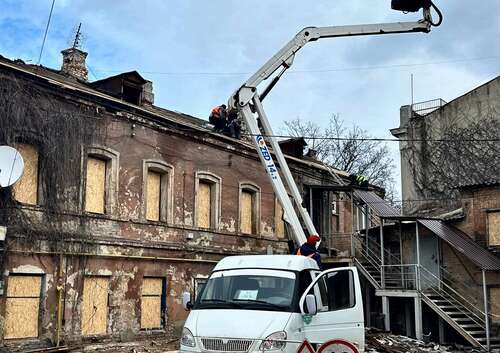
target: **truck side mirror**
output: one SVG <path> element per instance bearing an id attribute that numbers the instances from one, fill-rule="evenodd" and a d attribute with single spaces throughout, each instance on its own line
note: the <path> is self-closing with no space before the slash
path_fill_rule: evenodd
<path id="1" fill-rule="evenodd" d="M 316 298 L 314 294 L 307 294 L 305 298 L 305 302 L 307 310 L 309 315 L 316 315 L 317 313 L 317 307 Z"/>
<path id="2" fill-rule="evenodd" d="M 188 292 L 184 292 L 182 295 L 182 304 L 184 309 L 189 311 L 190 310 L 192 309 L 193 305 L 191 302 L 191 294 Z"/>

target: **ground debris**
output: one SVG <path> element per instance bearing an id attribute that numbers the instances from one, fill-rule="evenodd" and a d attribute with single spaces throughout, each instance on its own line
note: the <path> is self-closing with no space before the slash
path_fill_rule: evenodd
<path id="1" fill-rule="evenodd" d="M 374 332 L 367 332 L 366 337 L 366 352 L 369 353 L 442 353 L 449 352 L 447 353 L 462 352 L 480 352 L 477 350 L 459 345 L 442 345 L 431 342 L 426 343 L 426 342 L 399 335 L 393 335 L 388 333 Z"/>

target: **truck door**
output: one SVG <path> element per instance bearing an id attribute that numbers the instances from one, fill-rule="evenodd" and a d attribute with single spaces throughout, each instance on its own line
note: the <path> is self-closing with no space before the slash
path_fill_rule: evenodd
<path id="1" fill-rule="evenodd" d="M 312 343 L 320 344 L 333 339 L 343 339 L 355 344 L 361 352 L 364 351 L 364 322 L 361 290 L 358 275 L 356 268 L 350 267 L 345 268 L 329 269 L 317 275 L 316 277 L 303 294 L 300 301 L 300 306 L 304 319 L 304 333 L 307 340 Z M 305 298 L 307 294 L 313 294 L 316 299 L 317 312 L 313 315 L 309 315 L 305 306 Z"/>

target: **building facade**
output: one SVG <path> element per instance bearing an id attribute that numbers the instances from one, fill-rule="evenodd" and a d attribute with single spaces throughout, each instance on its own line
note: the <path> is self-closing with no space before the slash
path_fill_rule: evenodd
<path id="1" fill-rule="evenodd" d="M 14 346 L 112 340 L 131 340 L 150 336 L 176 337 L 187 315 L 181 304 L 183 292 L 197 293 L 217 261 L 225 256 L 243 254 L 289 253 L 290 249 L 281 209 L 253 145 L 245 140 L 237 140 L 212 132 L 206 121 L 154 106 L 153 84 L 134 71 L 93 82 L 87 82 L 85 63 L 86 54 L 75 48 L 63 52 L 63 65 L 60 71 L 0 58 L 0 144 L 15 146 L 22 156 L 25 166 L 23 177 L 11 188 L 0 188 L 0 226 L 6 231 L 1 258 L 2 273 L 0 311 L 3 345 Z M 325 237 L 337 236 L 343 239 L 352 229 L 351 203 L 346 194 L 333 188 L 346 174 L 327 167 L 313 159 L 306 159 L 300 153 L 286 157 L 319 232 Z M 331 245 L 329 251 L 342 252 Z"/>

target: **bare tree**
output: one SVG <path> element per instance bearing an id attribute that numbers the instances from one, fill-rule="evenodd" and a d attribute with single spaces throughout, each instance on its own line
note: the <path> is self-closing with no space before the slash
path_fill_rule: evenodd
<path id="1" fill-rule="evenodd" d="M 312 122 L 306 122 L 298 118 L 289 121 L 285 121 L 283 130 L 285 134 L 297 137 L 304 137 L 310 148 L 315 150 L 319 159 L 337 169 L 343 170 L 349 173 L 362 175 L 368 178 L 370 183 L 385 188 L 389 200 L 394 196 L 394 162 L 390 155 L 390 151 L 384 143 L 378 141 L 364 140 L 371 137 L 367 131 L 354 124 L 351 128 L 345 126 L 344 121 L 334 114 L 324 128 Z"/>

